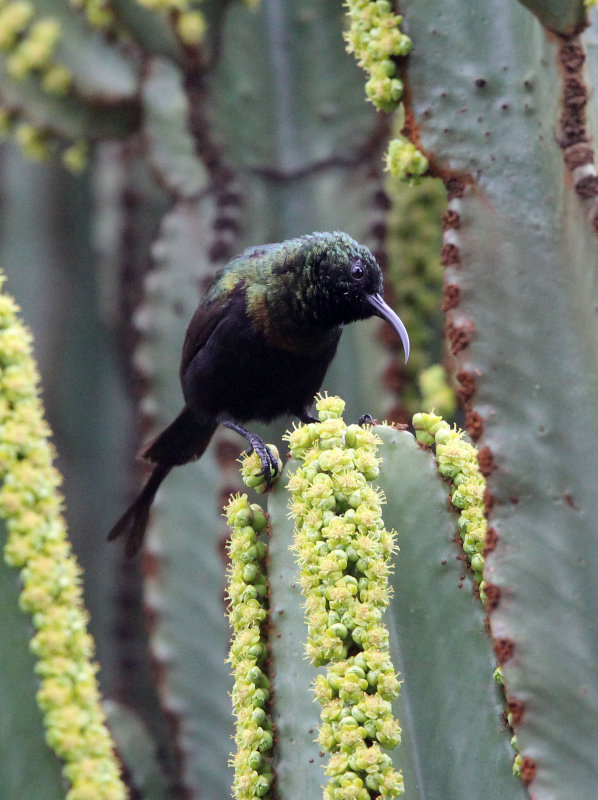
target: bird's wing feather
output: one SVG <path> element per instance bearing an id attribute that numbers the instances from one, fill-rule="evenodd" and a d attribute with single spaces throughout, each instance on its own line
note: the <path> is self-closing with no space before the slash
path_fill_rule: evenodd
<path id="1" fill-rule="evenodd" d="M 220 322 L 226 318 L 230 305 L 230 301 L 219 298 L 208 302 L 204 300 L 197 308 L 187 328 L 181 356 L 180 375 L 183 375 L 191 362 L 197 354 L 204 346 Z"/>

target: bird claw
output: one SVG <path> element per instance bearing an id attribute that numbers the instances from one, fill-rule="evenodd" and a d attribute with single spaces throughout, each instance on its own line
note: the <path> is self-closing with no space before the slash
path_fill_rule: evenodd
<path id="1" fill-rule="evenodd" d="M 269 447 L 265 444 L 261 438 L 254 434 L 252 434 L 250 442 L 250 448 L 246 451 L 248 456 L 255 451 L 260 458 L 262 464 L 262 468 L 257 474 L 264 479 L 269 488 L 278 477 L 279 471 L 278 461 L 273 454 Z"/>
<path id="2" fill-rule="evenodd" d="M 258 435 L 250 432 L 237 423 L 229 420 L 221 423 L 226 427 L 240 434 L 248 442 L 249 447 L 246 452 L 249 456 L 255 451 L 259 457 L 261 462 L 261 470 L 257 473 L 253 473 L 254 477 L 262 479 L 269 490 L 279 476 L 280 470 L 278 456 L 273 453 L 270 449 Z M 256 488 L 256 484 L 252 482 L 249 486 Z"/>

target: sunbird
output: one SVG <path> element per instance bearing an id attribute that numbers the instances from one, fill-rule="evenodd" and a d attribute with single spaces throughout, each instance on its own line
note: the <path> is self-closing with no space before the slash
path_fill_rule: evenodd
<path id="1" fill-rule="evenodd" d="M 407 362 L 410 344 L 407 330 L 399 317 L 382 298 L 382 271 L 370 250 L 342 232 L 317 232 L 277 243 L 248 248 L 228 262 L 217 273 L 191 319 L 184 338 L 179 374 L 185 406 L 173 422 L 141 450 L 140 457 L 154 465 L 146 484 L 109 533 L 109 541 L 124 535 L 126 556 L 134 556 L 141 547 L 153 500 L 160 485 L 172 468 L 200 458 L 220 423 L 243 436 L 262 461 L 262 474 L 270 481 L 277 475 L 277 462 L 261 438 L 241 425 L 254 420 L 269 422 L 282 415 L 293 415 L 303 422 L 317 421 L 309 411 L 338 345 L 344 325 L 377 315 L 388 322 L 400 336 Z"/>

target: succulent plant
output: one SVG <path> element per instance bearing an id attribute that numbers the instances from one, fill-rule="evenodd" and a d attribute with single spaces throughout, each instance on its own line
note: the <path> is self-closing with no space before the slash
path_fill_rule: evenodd
<path id="1" fill-rule="evenodd" d="M 321 0 L 202 3 L 86 0 L 69 6 L 49 0 L 13 0 L 0 6 L 0 130 L 9 139 L 1 149 L 0 263 L 35 335 L 47 411 L 65 478 L 66 513 L 76 553 L 84 569 L 85 613 L 76 565 L 65 542 L 58 547 L 69 581 L 53 595 L 58 617 L 69 602 L 86 658 L 94 636 L 105 708 L 99 709 L 93 662 L 84 668 L 98 721 L 107 714 L 132 794 L 151 799 L 227 796 L 236 778 L 229 761 L 234 729 L 230 692 L 240 721 L 248 717 L 227 665 L 230 632 L 226 617 L 226 530 L 221 509 L 236 496 L 233 526 L 268 546 L 267 564 L 241 568 L 241 579 L 261 597 L 267 569 L 269 624 L 253 632 L 255 688 L 271 690 L 272 703 L 248 714 L 275 748 L 241 746 L 236 762 L 258 773 L 258 796 L 319 797 L 327 779 L 330 798 L 392 796 L 402 777 L 407 797 L 591 800 L 598 784 L 595 513 L 596 253 L 598 183 L 593 148 L 597 54 L 594 14 L 581 0 L 493 3 L 350 0 L 346 7 Z M 376 322 L 348 329 L 323 388 L 345 399 L 343 446 L 355 451 L 356 422 L 363 413 L 408 424 L 418 407 L 417 380 L 437 412 L 454 385 L 469 441 L 424 407 L 412 432 L 384 425 L 373 428 L 377 449 L 359 462 L 363 481 L 384 493 L 381 530 L 398 532 L 387 587 L 391 591 L 378 608 L 388 632 L 388 654 L 402 689 L 381 699 L 383 741 L 400 746 L 385 751 L 360 703 L 379 679 L 344 618 L 328 607 L 325 632 L 340 661 L 313 666 L 303 657 L 319 636 L 305 623 L 300 575 L 307 557 L 293 534 L 286 483 L 306 468 L 293 457 L 267 500 L 243 489 L 236 462 L 240 444 L 223 434 L 199 463 L 173 473 L 158 499 L 146 553 L 140 563 L 126 563 L 103 539 L 138 481 L 133 452 L 181 405 L 176 373 L 185 325 L 214 269 L 245 246 L 326 229 L 343 229 L 375 251 L 400 309 L 408 302 L 415 345 L 411 372 L 398 365 L 398 343 L 382 339 Z M 39 631 L 42 575 L 18 574 L 7 567 L 0 571 L 3 685 L 1 796 L 84 798 L 73 754 L 49 734 L 61 762 L 44 743 L 43 714 L 51 715 L 38 635 L 18 606 L 18 595 Z M 12 485 L 36 487 L 10 434 L 16 409 L 9 362 L 2 356 L 0 448 L 16 447 L 2 462 L 8 562 L 29 569 L 14 551 Z M 339 571 L 347 586 L 357 567 L 334 548 L 315 572 L 319 580 Z M 113 797 L 122 790 L 103 726 L 103 763 Z M 318 457 L 318 476 L 335 474 L 329 456 Z M 281 448 L 282 425 L 259 431 Z M 412 217 L 421 225 L 416 248 L 407 238 Z M 444 244 L 427 246 L 436 217 Z M 420 185 L 400 189 L 384 169 Z M 54 471 L 48 506 L 60 513 Z M 449 206 L 441 212 L 442 192 L 427 183 L 443 180 Z M 27 347 L 28 335 L 19 327 L 11 347 Z M 27 507 L 28 531 L 40 537 Z M 270 520 L 266 534 L 257 500 Z M 438 260 L 445 271 L 441 299 Z M 32 449 L 39 431 L 25 434 Z"/>

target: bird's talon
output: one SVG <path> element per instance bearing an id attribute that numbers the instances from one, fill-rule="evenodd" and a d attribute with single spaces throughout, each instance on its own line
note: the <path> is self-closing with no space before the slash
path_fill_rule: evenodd
<path id="1" fill-rule="evenodd" d="M 274 455 L 269 447 L 260 441 L 259 443 L 256 442 L 252 448 L 258 455 L 261 461 L 262 467 L 257 474 L 266 484 L 269 489 L 272 486 L 279 474 L 278 460 Z"/>

